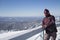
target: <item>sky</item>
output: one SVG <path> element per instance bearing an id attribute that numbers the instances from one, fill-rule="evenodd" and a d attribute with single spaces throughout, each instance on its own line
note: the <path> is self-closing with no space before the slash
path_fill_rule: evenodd
<path id="1" fill-rule="evenodd" d="M 37 17 L 44 16 L 44 9 L 47 9 L 45 8 L 49 9 L 50 13 L 55 16 L 60 16 L 60 0 L 0 0 L 0 16 L 5 17 Z"/>

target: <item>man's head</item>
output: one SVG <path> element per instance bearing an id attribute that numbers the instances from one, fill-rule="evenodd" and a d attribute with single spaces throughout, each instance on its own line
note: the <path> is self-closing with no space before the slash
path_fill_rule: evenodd
<path id="1" fill-rule="evenodd" d="M 45 9 L 44 11 L 44 15 L 47 16 L 51 15 L 50 14 L 48 9 Z"/>

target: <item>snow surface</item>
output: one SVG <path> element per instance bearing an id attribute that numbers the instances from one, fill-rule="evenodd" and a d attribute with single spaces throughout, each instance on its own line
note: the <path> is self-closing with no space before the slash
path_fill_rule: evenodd
<path id="1" fill-rule="evenodd" d="M 14 38 L 17 38 L 18 37 L 19 38 L 19 36 L 22 36 L 23 37 L 23 39 L 17 39 L 17 40 L 23 40 L 24 38 L 23 35 L 28 39 L 25 39 L 25 40 L 43 40 L 43 31 L 39 33 L 37 33 L 38 34 L 32 35 L 31 37 L 28 36 L 26 37 L 26 35 L 23 34 L 27 34 L 28 35 L 27 33 L 29 33 L 41 28 L 41 26 L 34 28 L 33 29 L 23 30 L 22 31 L 10 31 L 10 32 L 2 33 L 2 34 L 0 34 L 0 40 L 16 40 Z M 60 40 L 60 32 L 59 32 L 60 31 L 60 27 L 57 27 L 58 30 L 58 32 L 57 32 L 57 39 L 56 40 Z M 37 30 L 40 31 L 40 30 Z M 31 33 L 34 34 L 34 33 Z M 29 38 L 28 37 L 29 37 Z"/>
<path id="2" fill-rule="evenodd" d="M 8 40 L 18 36 L 21 36 L 22 35 L 30 32 L 38 29 L 42 27 L 40 25 L 39 27 L 31 29 L 20 31 L 13 31 L 0 34 L 0 40 Z"/>

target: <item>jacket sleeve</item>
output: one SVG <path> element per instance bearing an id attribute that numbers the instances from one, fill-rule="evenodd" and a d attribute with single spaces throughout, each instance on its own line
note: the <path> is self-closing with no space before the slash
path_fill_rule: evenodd
<path id="1" fill-rule="evenodd" d="M 47 26 L 49 26 L 55 23 L 55 18 L 56 17 L 52 16 L 51 15 L 50 22 Z"/>

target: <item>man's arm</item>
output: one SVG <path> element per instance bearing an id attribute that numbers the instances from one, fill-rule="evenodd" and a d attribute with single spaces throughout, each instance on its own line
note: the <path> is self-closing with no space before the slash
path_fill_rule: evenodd
<path id="1" fill-rule="evenodd" d="M 45 17 L 42 22 L 42 28 L 44 29 L 48 26 L 46 25 L 45 25 L 44 21 Z"/>

